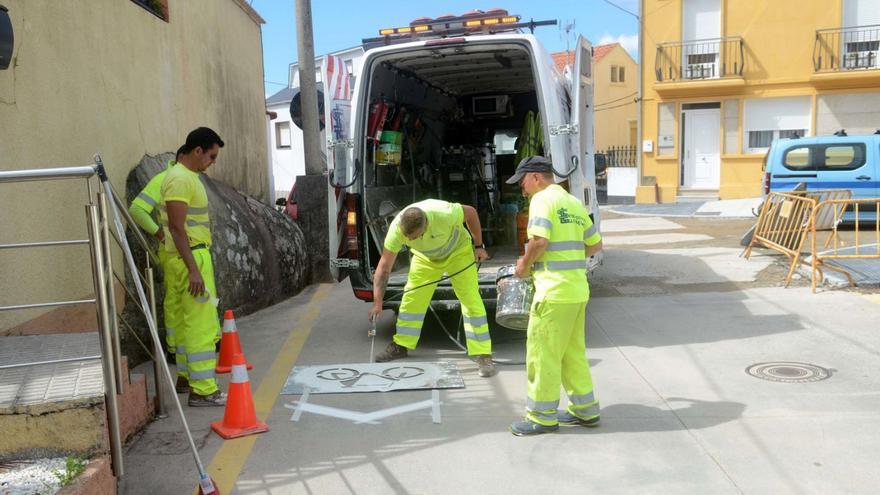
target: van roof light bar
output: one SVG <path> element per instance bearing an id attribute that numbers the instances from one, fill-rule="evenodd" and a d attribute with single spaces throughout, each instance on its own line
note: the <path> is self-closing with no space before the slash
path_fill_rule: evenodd
<path id="1" fill-rule="evenodd" d="M 527 22 L 520 22 L 521 17 L 517 15 L 510 15 L 502 9 L 495 9 L 487 12 L 477 11 L 472 11 L 460 16 L 444 15 L 435 19 L 421 18 L 412 21 L 409 26 L 393 28 L 383 28 L 379 30 L 380 37 L 366 38 L 362 39 L 362 43 L 365 49 L 433 38 L 459 37 L 471 35 L 494 34 L 504 32 L 518 32 L 522 29 L 528 29 L 533 34 L 536 27 L 545 26 L 554 26 L 558 24 L 557 20 L 536 21 L 532 18 Z"/>

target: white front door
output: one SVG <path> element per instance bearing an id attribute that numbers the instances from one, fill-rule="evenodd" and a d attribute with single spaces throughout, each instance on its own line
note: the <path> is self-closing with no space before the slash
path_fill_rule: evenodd
<path id="1" fill-rule="evenodd" d="M 684 179 L 682 184 L 684 188 L 707 189 L 718 189 L 720 182 L 720 109 L 701 109 L 697 110 L 687 110 L 683 112 L 685 124 L 684 147 Z"/>

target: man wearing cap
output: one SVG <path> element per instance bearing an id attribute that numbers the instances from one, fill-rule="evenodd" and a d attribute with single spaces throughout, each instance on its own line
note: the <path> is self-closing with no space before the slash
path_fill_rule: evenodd
<path id="1" fill-rule="evenodd" d="M 585 310 L 589 297 L 589 287 L 586 275 L 587 259 L 602 249 L 601 237 L 582 202 L 555 183 L 551 160 L 540 156 L 531 156 L 522 160 L 507 184 L 519 183 L 524 195 L 530 198 L 528 231 L 529 238 L 524 256 L 518 259 L 515 271 L 517 277 L 533 276 L 535 288 L 527 332 L 527 364 L 528 394 L 525 418 L 510 424 L 510 430 L 515 436 L 531 435 L 556 431 L 559 424 L 574 426 L 597 426 L 599 422 L 599 404 L 595 397 L 585 346 Z M 569 399 L 568 410 L 559 410 L 560 384 L 564 387 Z"/>
<path id="2" fill-rule="evenodd" d="M 491 353 L 491 343 L 486 312 L 479 290 L 477 269 L 475 263 L 489 258 L 482 241 L 481 225 L 476 210 L 471 206 L 430 199 L 411 205 L 394 218 L 384 241 L 384 248 L 374 276 L 374 302 L 368 316 L 372 322 L 381 313 L 386 286 L 397 255 L 403 246 L 409 246 L 413 255 L 396 324 L 396 333 L 387 348 L 375 358 L 378 363 L 407 357 L 408 351 L 416 348 L 429 304 L 438 281 L 445 273 L 450 274 L 452 287 L 460 302 L 467 343 L 468 354 L 476 357 L 479 376 L 492 377 L 496 372 Z"/>

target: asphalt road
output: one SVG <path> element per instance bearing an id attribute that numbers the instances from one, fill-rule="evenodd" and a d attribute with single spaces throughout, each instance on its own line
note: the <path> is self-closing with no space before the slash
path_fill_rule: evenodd
<path id="1" fill-rule="evenodd" d="M 740 258 L 739 238 L 749 221 L 714 219 L 637 220 L 620 217 L 605 219 L 606 262 L 593 277 L 593 297 L 588 307 L 587 346 L 597 394 L 602 406 L 602 425 L 597 428 L 562 428 L 556 433 L 529 438 L 513 437 L 506 427 L 523 413 L 526 388 L 525 366 L 501 365 L 499 375 L 489 379 L 477 377 L 476 368 L 434 323 L 426 328 L 422 342 L 407 361 L 452 361 L 458 366 L 466 388 L 440 391 L 441 423 L 433 423 L 429 409 L 394 415 L 371 425 L 309 411 L 292 423 L 290 406 L 300 397 L 278 394 L 292 365 L 363 363 L 369 359 L 367 305 L 355 299 L 348 284 L 313 286 L 294 298 L 237 321 L 244 349 L 254 368 L 250 373 L 258 415 L 270 425 L 270 432 L 227 442 L 211 432 L 208 424 L 223 417 L 219 409 L 186 409 L 203 459 L 225 494 L 400 494 L 637 493 L 692 494 L 876 493 L 880 487 L 875 460 L 880 457 L 880 377 L 879 296 L 831 289 L 812 295 L 803 280 L 787 290 L 779 286 L 788 267 L 759 252 L 749 262 Z M 155 422 L 126 449 L 127 476 L 119 484 L 124 494 L 187 493 L 198 481 L 176 417 Z M 430 399 L 428 391 L 311 395 L 309 403 L 363 414 Z M 492 327 L 496 357 L 516 362 L 524 359 L 525 334 Z M 376 352 L 391 339 L 394 314 L 387 311 L 378 325 Z M 754 365 L 779 362 L 795 364 L 764 368 L 773 380 L 757 378 L 746 371 Z"/>

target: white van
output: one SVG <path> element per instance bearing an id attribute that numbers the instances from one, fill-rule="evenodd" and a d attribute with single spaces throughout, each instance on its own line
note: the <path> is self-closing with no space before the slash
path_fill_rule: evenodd
<path id="1" fill-rule="evenodd" d="M 432 198 L 472 205 L 479 212 L 490 259 L 479 267 L 480 291 L 488 308 L 495 308 L 497 268 L 516 262 L 520 248 L 516 233 L 516 212 L 524 203 L 517 187 L 503 184 L 516 167 L 513 146 L 528 116 L 538 115 L 543 144 L 542 155 L 551 157 L 559 183 L 584 202 L 595 224 L 600 225 L 594 171 L 591 46 L 582 36 L 578 39 L 574 64 L 562 75 L 555 67 L 552 58 L 533 34 L 519 34 L 521 29 L 556 21 L 520 23 L 518 17 L 496 12 L 476 13 L 434 20 L 421 18 L 405 28 L 382 30 L 383 37 L 365 40 L 365 44 L 382 44 L 366 51 L 351 102 L 351 140 L 328 152 L 338 181 L 344 188 L 345 222 L 339 224 L 340 257 L 330 263 L 349 275 L 356 298 L 372 302 L 372 280 L 390 220 L 412 202 Z M 400 300 L 393 297 L 406 282 L 409 259 L 401 254 L 390 279 L 384 307 L 396 310 Z M 447 310 L 459 307 L 448 280 L 435 290 L 433 304 Z M 591 270 L 601 262 L 601 252 L 588 263 Z"/>

